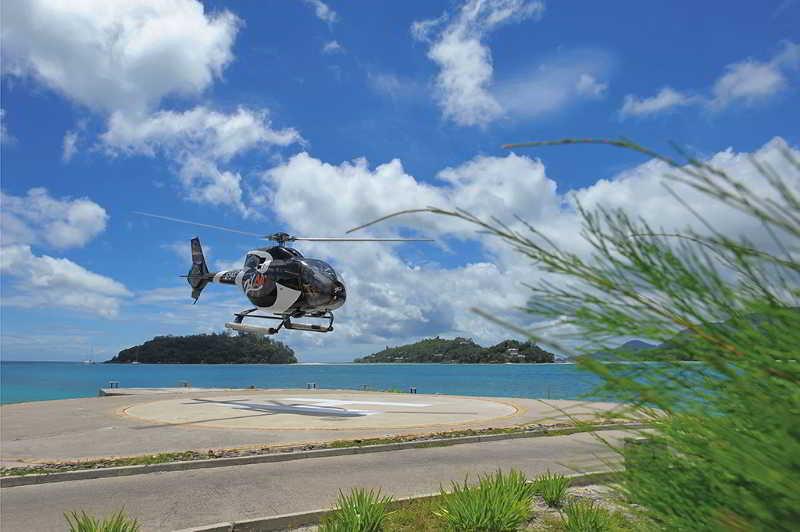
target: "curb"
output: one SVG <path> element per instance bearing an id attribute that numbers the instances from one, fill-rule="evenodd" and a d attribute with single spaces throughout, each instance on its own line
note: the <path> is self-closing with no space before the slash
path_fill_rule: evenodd
<path id="1" fill-rule="evenodd" d="M 50 473 L 0 477 L 0 488 L 7 488 L 57 482 L 117 477 L 162 472 L 184 471 L 188 470 L 290 461 L 303 459 L 320 458 L 401 450 L 419 448 L 436 447 L 524 438 L 546 437 L 552 435 L 569 435 L 582 432 L 592 432 L 614 430 L 631 430 L 647 428 L 647 424 L 630 424 L 626 425 L 597 425 L 589 431 L 579 427 L 551 430 L 538 430 L 514 433 L 468 436 L 452 438 L 445 438 L 384 444 L 335 448 L 224 458 L 171 462 L 157 464 L 124 466 Z"/>
<path id="2" fill-rule="evenodd" d="M 203 526 L 181 529 L 174 532 L 268 532 L 289 531 L 296 528 L 318 525 L 322 519 L 333 512 L 332 508 L 300 512 L 269 517 L 265 517 L 229 522 L 221 522 Z M 608 482 L 621 472 L 619 470 L 607 470 L 607 471 L 584 473 L 566 476 L 571 480 L 570 487 L 577 487 L 591 484 Z M 393 510 L 407 503 L 440 497 L 440 493 L 434 493 L 395 499 L 388 507 Z"/>

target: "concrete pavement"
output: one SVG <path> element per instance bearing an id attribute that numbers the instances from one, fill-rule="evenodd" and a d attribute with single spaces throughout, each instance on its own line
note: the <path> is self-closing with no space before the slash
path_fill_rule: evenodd
<path id="1" fill-rule="evenodd" d="M 124 506 L 128 514 L 139 519 L 145 530 L 171 530 L 225 521 L 311 510 L 331 506 L 339 489 L 347 490 L 357 486 L 380 488 L 386 493 L 398 497 L 435 492 L 443 485 L 499 469 L 517 468 L 532 476 L 549 469 L 566 473 L 601 470 L 617 459 L 616 455 L 589 433 L 565 436 L 501 441 L 456 446 L 253 465 L 207 470 L 161 473 L 117 478 L 88 480 L 0 489 L 0 527 L 4 531 L 64 531 L 63 512 L 75 509 L 104 516 Z M 622 430 L 601 433 L 607 440 L 619 442 L 627 433 Z"/>
<path id="2" fill-rule="evenodd" d="M 31 463 L 152 454 L 171 451 L 201 450 L 254 446 L 276 446 L 410 434 L 422 434 L 468 428 L 505 427 L 526 424 L 549 425 L 567 420 L 559 408 L 585 418 L 616 406 L 608 403 L 584 403 L 572 401 L 539 401 L 530 399 L 477 397 L 345 391 L 288 389 L 284 390 L 220 391 L 199 390 L 187 392 L 75 399 L 6 405 L 0 406 L 0 463 L 6 467 Z"/>

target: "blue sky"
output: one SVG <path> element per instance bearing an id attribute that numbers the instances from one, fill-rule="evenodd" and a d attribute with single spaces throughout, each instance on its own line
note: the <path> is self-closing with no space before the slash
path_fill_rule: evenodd
<path id="1" fill-rule="evenodd" d="M 626 208 L 663 226 L 686 224 L 659 183 L 663 169 L 632 154 L 595 147 L 506 152 L 502 143 L 577 136 L 626 137 L 665 151 L 672 140 L 735 171 L 747 172 L 747 153 L 770 157 L 782 145 L 797 150 L 800 118 L 800 2 L 789 0 L 756 3 L 475 1 L 463 2 L 198 2 L 187 0 L 140 2 L 49 2 L 10 0 L 2 3 L 2 338 L 4 360 L 81 360 L 92 352 L 101 359 L 158 334 L 183 334 L 216 330 L 247 302 L 232 289 L 212 285 L 194 307 L 179 275 L 189 268 L 188 239 L 199 234 L 214 268 L 234 267 L 248 249 L 262 244 L 247 238 L 138 217 L 136 209 L 269 234 L 277 230 L 327 236 L 394 210 L 428 205 L 464 207 L 486 216 L 520 214 L 568 247 L 581 250 L 572 194 L 592 203 Z M 438 238 L 438 245 L 302 246 L 302 252 L 329 260 L 345 278 L 350 294 L 332 335 L 282 334 L 304 361 L 338 361 L 427 335 L 465 335 L 487 344 L 508 335 L 469 312 L 474 305 L 502 314 L 526 297 L 518 282 L 539 275 L 516 256 L 464 226 L 428 218 L 409 218 L 372 229 L 372 235 L 419 234 Z M 720 210 L 718 223 L 746 235 L 753 229 Z"/>

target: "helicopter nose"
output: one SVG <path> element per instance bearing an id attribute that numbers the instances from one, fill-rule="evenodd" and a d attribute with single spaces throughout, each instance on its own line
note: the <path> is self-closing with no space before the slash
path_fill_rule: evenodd
<path id="1" fill-rule="evenodd" d="M 341 307 L 344 303 L 346 299 L 346 291 L 345 287 L 343 283 L 337 281 L 333 284 L 331 292 L 331 302 L 330 309 L 332 310 Z"/>

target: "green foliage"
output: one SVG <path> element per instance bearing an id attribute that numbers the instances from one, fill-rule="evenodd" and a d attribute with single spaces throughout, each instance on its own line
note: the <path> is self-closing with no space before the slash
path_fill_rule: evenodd
<path id="1" fill-rule="evenodd" d="M 612 532 L 626 530 L 626 522 L 619 513 L 613 513 L 592 501 L 577 499 L 569 502 L 565 507 L 563 511 L 563 527 L 566 532 Z"/>
<path id="2" fill-rule="evenodd" d="M 441 496 L 442 500 L 441 507 L 434 514 L 440 518 L 449 530 L 464 532 L 500 532 L 516 530 L 531 518 L 534 489 L 521 472 L 512 470 L 506 474 L 501 472 L 481 477 L 477 485 L 471 486 L 465 481 L 463 485 L 456 483 L 452 483 L 452 491 L 448 493 L 443 490 Z"/>
<path id="3" fill-rule="evenodd" d="M 671 354 L 658 363 L 641 363 L 638 351 L 615 353 L 629 364 L 611 364 L 580 355 L 577 363 L 603 379 L 603 392 L 625 405 L 618 415 L 646 414 L 653 420 L 652 445 L 664 450 L 632 464 L 621 486 L 626 497 L 640 506 L 653 527 L 665 530 L 793 530 L 800 521 L 800 374 L 800 190 L 800 161 L 795 150 L 778 145 L 739 177 L 688 155 L 680 162 L 624 140 L 569 140 L 521 145 L 515 148 L 559 144 L 605 144 L 635 151 L 657 160 L 667 171 L 664 183 L 679 203 L 686 191 L 707 196 L 706 210 L 727 209 L 750 218 L 762 232 L 749 240 L 736 233 L 721 232 L 687 205 L 687 215 L 698 219 L 697 229 L 666 232 L 620 210 L 577 208 L 590 251 L 574 252 L 550 240 L 547 235 L 521 220 L 482 220 L 466 212 L 430 209 L 426 211 L 467 221 L 496 236 L 532 261 L 539 271 L 538 280 L 532 280 L 528 311 L 545 323 L 558 323 L 560 330 L 539 329 L 528 337 L 568 354 L 584 355 L 631 337 L 670 347 Z M 508 324 L 518 334 L 527 332 Z"/>
<path id="4" fill-rule="evenodd" d="M 282 343 L 260 335 L 250 334 L 240 334 L 236 336 L 224 334 L 201 334 L 185 336 L 158 336 L 141 345 L 123 350 L 108 363 L 128 363 L 136 361 L 142 363 L 174 363 L 187 364 L 250 363 L 273 364 L 297 363 L 293 350 Z"/>
<path id="5" fill-rule="evenodd" d="M 123 510 L 120 510 L 108 518 L 103 520 L 90 516 L 84 511 L 78 513 L 74 511 L 64 514 L 70 528 L 70 532 L 136 532 L 140 530 L 140 526 L 136 520 L 128 517 L 124 514 Z"/>
<path id="6" fill-rule="evenodd" d="M 334 512 L 321 522 L 320 532 L 378 532 L 384 530 L 384 522 L 388 513 L 388 506 L 393 499 L 388 496 L 381 496 L 379 491 L 375 492 L 357 488 L 346 495 L 340 491 Z"/>
<path id="7" fill-rule="evenodd" d="M 437 337 L 422 340 L 416 343 L 395 347 L 389 347 L 379 352 L 355 360 L 355 362 L 367 363 L 371 362 L 382 363 L 402 362 L 407 363 L 531 363 L 554 362 L 554 355 L 546 351 L 529 341 L 521 342 L 514 340 L 507 340 L 487 348 L 482 347 L 468 338 L 457 337 L 451 340 Z"/>
<path id="8" fill-rule="evenodd" d="M 570 484 L 570 479 L 560 474 L 552 474 L 549 471 L 538 476 L 533 482 L 535 493 L 542 497 L 548 506 L 553 507 L 560 507 L 563 502 Z"/>

